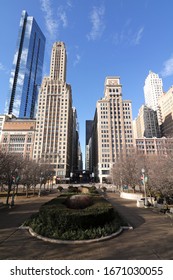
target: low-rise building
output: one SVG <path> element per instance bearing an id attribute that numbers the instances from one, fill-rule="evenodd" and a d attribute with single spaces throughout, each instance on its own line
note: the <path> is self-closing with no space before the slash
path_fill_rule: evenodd
<path id="1" fill-rule="evenodd" d="M 21 154 L 24 158 L 31 159 L 32 159 L 33 155 L 33 148 L 35 135 L 35 131 L 36 121 L 33 119 L 25 119 L 7 118 L 3 125 L 3 128 L 1 133 L 1 137 L 0 146 L 1 150 L 5 152 Z"/>
<path id="2" fill-rule="evenodd" d="M 135 139 L 135 146 L 137 153 L 143 154 L 146 155 L 166 155 L 171 151 L 173 151 L 173 138 L 164 138 L 166 137 L 159 138 L 153 137 L 155 138 L 141 138 Z"/>

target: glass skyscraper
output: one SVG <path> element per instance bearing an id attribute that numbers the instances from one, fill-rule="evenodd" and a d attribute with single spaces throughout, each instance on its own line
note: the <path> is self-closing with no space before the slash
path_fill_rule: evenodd
<path id="1" fill-rule="evenodd" d="M 22 15 L 21 17 L 18 37 L 16 49 L 10 79 L 10 88 L 9 95 L 6 102 L 5 109 L 5 113 L 12 114 L 19 118 L 34 118 L 39 86 L 41 85 L 45 45 L 45 38 L 41 30 L 33 17 L 28 15 L 26 11 L 22 11 Z"/>

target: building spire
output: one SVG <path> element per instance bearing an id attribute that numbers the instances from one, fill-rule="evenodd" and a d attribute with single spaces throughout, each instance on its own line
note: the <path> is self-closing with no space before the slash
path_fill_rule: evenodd
<path id="1" fill-rule="evenodd" d="M 61 81 L 65 83 L 66 81 L 66 53 L 65 44 L 62 42 L 55 42 L 52 49 L 51 59 L 50 70 L 50 78 L 57 81 Z"/>

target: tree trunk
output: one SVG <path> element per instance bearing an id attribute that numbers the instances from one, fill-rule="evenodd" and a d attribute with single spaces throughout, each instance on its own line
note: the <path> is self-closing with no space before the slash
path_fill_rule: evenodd
<path id="1" fill-rule="evenodd" d="M 15 194 L 17 197 L 18 193 L 18 183 L 16 186 L 16 192 Z"/>
<path id="2" fill-rule="evenodd" d="M 8 185 L 8 189 L 6 201 L 6 205 L 10 204 L 9 203 L 9 201 L 11 190 L 12 184 L 11 183 Z"/>
<path id="3" fill-rule="evenodd" d="M 26 185 L 26 197 L 28 197 L 28 193 L 29 187 L 30 186 Z"/>
<path id="4" fill-rule="evenodd" d="M 34 184 L 33 189 L 33 196 L 35 196 L 36 184 Z"/>

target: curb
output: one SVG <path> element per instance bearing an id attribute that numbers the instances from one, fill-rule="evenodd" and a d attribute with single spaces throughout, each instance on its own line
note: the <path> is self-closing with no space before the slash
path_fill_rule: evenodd
<path id="1" fill-rule="evenodd" d="M 69 241 L 71 240 L 65 240 L 55 239 L 44 237 L 38 234 L 32 230 L 33 229 L 27 226 L 21 226 L 18 228 L 22 229 L 26 229 L 30 231 L 28 232 L 33 236 L 44 241 L 52 243 L 61 244 L 88 244 L 93 243 L 100 242 L 112 239 L 117 236 L 121 234 L 123 230 L 133 230 L 133 227 L 131 226 L 124 226 L 120 227 L 120 229 L 116 232 L 108 236 L 103 237 L 94 239 L 84 240 L 75 240 Z"/>

